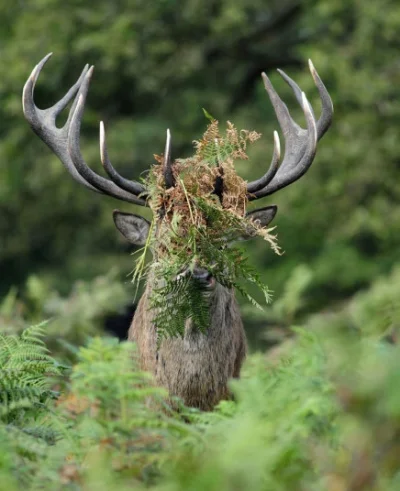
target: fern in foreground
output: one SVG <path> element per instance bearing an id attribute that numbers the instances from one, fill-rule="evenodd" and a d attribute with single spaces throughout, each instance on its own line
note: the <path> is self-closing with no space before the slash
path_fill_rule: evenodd
<path id="1" fill-rule="evenodd" d="M 51 356 L 43 341 L 45 323 L 25 329 L 20 335 L 8 335 L 0 334 L 0 429 L 1 453 L 9 454 L 11 458 L 0 462 L 0 476 L 9 481 L 10 490 L 14 475 L 20 484 L 27 484 L 31 479 L 36 467 L 36 462 L 45 458 L 49 447 L 55 444 L 60 435 L 61 420 L 54 413 L 54 402 L 58 394 L 53 388 L 55 381 L 61 377 L 61 368 L 55 359 Z M 10 474 L 4 473 L 8 467 Z"/>
<path id="2" fill-rule="evenodd" d="M 43 328 L 45 323 L 24 329 L 21 335 L 6 335 L 0 334 L 0 421 L 20 427 L 26 431 L 27 416 L 34 419 L 38 414 L 42 414 L 49 401 L 56 398 L 57 394 L 52 388 L 52 377 L 59 377 L 61 373 L 60 367 L 56 360 L 50 356 L 43 340 L 45 332 Z"/>
<path id="3" fill-rule="evenodd" d="M 119 343 L 115 340 L 96 338 L 79 351 L 78 363 L 73 367 L 67 389 L 57 401 L 53 402 L 52 381 L 59 368 L 42 348 L 41 337 L 28 332 L 24 338 L 2 337 L 1 352 L 1 367 L 17 365 L 21 369 L 20 378 L 8 390 L 21 398 L 15 387 L 26 387 L 24 372 L 33 372 L 37 391 L 25 406 L 8 410 L 0 421 L 0 489 L 11 491 L 23 488 L 27 490 L 108 491 L 113 488 L 123 491 L 132 489 L 162 491 L 230 491 L 236 489 L 249 489 L 256 491 L 333 491 L 342 490 L 377 491 L 396 491 L 400 488 L 398 456 L 400 427 L 399 369 L 400 345 L 386 343 L 360 330 L 350 329 L 346 311 L 341 313 L 344 322 L 326 315 L 314 317 L 304 330 L 296 329 L 297 337 L 280 348 L 280 353 L 251 355 L 247 360 L 241 380 L 231 381 L 235 401 L 224 401 L 212 412 L 205 413 L 181 406 L 179 412 L 169 409 L 164 391 L 154 386 L 151 376 L 136 369 L 134 343 Z M 373 289 L 363 297 L 356 298 L 351 313 L 358 309 L 368 312 L 372 298 L 381 303 L 384 299 Z M 44 438 L 45 432 L 53 432 L 54 438 Z M 380 291 L 391 297 L 393 293 L 387 289 Z M 386 285 L 394 286 L 395 275 Z M 39 360 L 40 369 L 31 369 Z M 374 318 L 380 323 L 380 314 Z"/>

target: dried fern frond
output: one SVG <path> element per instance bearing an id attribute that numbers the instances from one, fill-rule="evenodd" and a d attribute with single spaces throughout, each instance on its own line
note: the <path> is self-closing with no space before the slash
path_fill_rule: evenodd
<path id="1" fill-rule="evenodd" d="M 228 241 L 247 234 L 250 226 L 254 236 L 259 236 L 266 240 L 275 252 L 279 252 L 275 236 L 270 233 L 272 229 L 264 229 L 246 219 L 246 209 L 248 202 L 246 182 L 237 174 L 234 164 L 237 159 L 247 160 L 246 147 L 259 139 L 261 135 L 253 131 L 238 130 L 228 121 L 225 135 L 221 135 L 218 121 L 213 118 L 201 139 L 194 142 L 195 154 L 187 159 L 177 159 L 172 166 L 176 186 L 165 189 L 163 166 L 163 157 L 155 156 L 160 165 L 153 166 L 146 182 L 154 218 L 152 232 L 143 254 L 151 247 L 156 250 L 158 260 L 143 270 L 144 259 L 142 254 L 135 272 L 135 280 L 146 274 L 152 274 L 152 281 L 163 286 L 154 288 L 150 300 L 155 315 L 154 320 L 157 327 L 159 338 L 184 335 L 186 322 L 189 318 L 197 328 L 204 332 L 208 328 L 209 318 L 207 314 L 208 302 L 204 292 L 200 292 L 195 282 L 187 280 L 178 282 L 176 278 L 181 270 L 196 265 L 208 269 L 220 284 L 229 288 L 235 288 L 256 306 L 261 307 L 246 291 L 242 285 L 241 279 L 257 284 L 268 302 L 269 290 L 263 285 L 241 250 L 237 248 L 227 248 Z M 222 191 L 218 197 L 215 191 L 215 183 L 219 179 L 222 184 Z"/>

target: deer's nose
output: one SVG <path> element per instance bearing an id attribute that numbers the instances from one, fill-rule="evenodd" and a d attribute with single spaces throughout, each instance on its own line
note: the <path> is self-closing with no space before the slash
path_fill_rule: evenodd
<path id="1" fill-rule="evenodd" d="M 213 277 L 211 273 L 205 269 L 201 268 L 195 267 L 192 272 L 192 278 L 197 281 L 203 285 L 207 287 L 213 286 Z"/>
<path id="2" fill-rule="evenodd" d="M 211 277 L 212 276 L 210 272 L 205 269 L 195 267 L 192 272 L 192 277 L 197 280 L 202 281 L 208 281 Z"/>

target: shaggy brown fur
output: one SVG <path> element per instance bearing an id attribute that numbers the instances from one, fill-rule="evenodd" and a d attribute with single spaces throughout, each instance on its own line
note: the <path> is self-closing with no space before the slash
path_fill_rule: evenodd
<path id="1" fill-rule="evenodd" d="M 192 327 L 190 320 L 186 325 L 184 338 L 169 338 L 162 341 L 157 349 L 157 332 L 152 320 L 153 313 L 149 309 L 149 299 L 152 287 L 149 283 L 139 303 L 129 331 L 128 339 L 134 341 L 138 344 L 141 367 L 155 374 L 156 383 L 168 389 L 170 395 L 180 397 L 186 405 L 210 411 L 219 401 L 230 397 L 228 382 L 231 377 L 239 377 L 241 366 L 246 355 L 247 346 L 245 334 L 237 302 L 233 291 L 217 284 L 210 297 L 210 326 L 205 335 Z"/>

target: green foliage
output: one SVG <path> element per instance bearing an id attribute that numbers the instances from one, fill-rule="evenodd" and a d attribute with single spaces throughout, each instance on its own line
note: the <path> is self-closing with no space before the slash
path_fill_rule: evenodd
<path id="1" fill-rule="evenodd" d="M 400 404 L 398 389 L 400 345 L 387 343 L 380 338 L 382 309 L 394 302 L 399 282 L 396 269 L 392 275 L 378 280 L 372 289 L 359 296 L 339 312 L 312 317 L 303 328 L 295 328 L 296 337 L 267 355 L 261 354 L 249 356 L 240 380 L 231 381 L 235 401 L 222 401 L 214 411 L 206 413 L 174 403 L 179 411 L 169 408 L 165 391 L 154 386 L 150 375 L 137 370 L 135 348 L 132 343 L 119 343 L 114 339 L 93 338 L 86 347 L 82 347 L 66 382 L 61 385 L 62 395 L 54 401 L 54 376 L 59 377 L 60 366 L 48 356 L 42 343 L 43 327 L 31 328 L 18 337 L 8 335 L 1 338 L 0 368 L 4 385 L 4 369 L 15 377 L 8 390 L 14 391 L 15 402 L 30 397 L 28 404 L 9 406 L 0 419 L 0 475 L 2 484 L 13 490 L 23 485 L 26 489 L 102 489 L 208 490 L 250 489 L 260 491 L 295 489 L 301 491 L 335 491 L 339 489 L 358 489 L 362 491 L 395 491 L 398 487 L 398 443 Z M 400 324 L 399 309 L 390 308 L 391 327 Z"/>
<path id="2" fill-rule="evenodd" d="M 60 369 L 57 363 L 49 354 L 42 339 L 45 332 L 44 328 L 45 324 L 41 324 L 24 330 L 20 336 L 0 335 L 0 421 L 11 424 L 26 424 L 28 417 L 35 418 L 35 412 L 43 412 L 42 407 L 46 405 L 46 401 L 57 396 L 51 389 L 50 391 L 49 376 L 60 376 Z"/>
<path id="3" fill-rule="evenodd" d="M 182 455 L 175 468 L 169 485 L 165 489 L 216 490 L 245 489 L 264 490 L 309 489 L 306 485 L 314 482 L 317 476 L 308 449 L 315 439 L 330 447 L 334 436 L 334 424 L 337 410 L 333 398 L 332 387 L 324 377 L 324 358 L 317 341 L 304 339 L 296 354 L 271 368 L 263 356 L 253 357 L 248 364 L 243 380 L 233 385 L 238 402 L 235 413 L 219 420 L 215 419 L 212 426 L 208 428 L 205 451 L 198 455 Z"/>
<path id="4" fill-rule="evenodd" d="M 5 482 L 14 483 L 13 475 L 26 485 L 29 481 L 36 461 L 45 457 L 49 445 L 54 445 L 60 436 L 55 422 L 58 418 L 53 413 L 54 400 L 60 395 L 53 388 L 55 383 L 60 377 L 62 369 L 55 359 L 51 357 L 43 341 L 46 323 L 25 329 L 20 336 L 0 334 L 0 448 L 2 453 L 7 452 L 9 459 L 5 457 L 0 465 L 0 476 L 4 477 Z M 3 471 L 8 468 L 12 474 L 8 475 Z"/>
<path id="5" fill-rule="evenodd" d="M 301 309 L 304 303 L 304 293 L 309 286 L 313 278 L 312 272 L 305 264 L 299 264 L 293 271 L 285 285 L 283 293 L 273 304 L 273 310 L 279 317 L 284 318 L 288 325 L 292 324 L 296 315 Z"/>
<path id="6" fill-rule="evenodd" d="M 103 331 L 100 327 L 107 315 L 117 313 L 130 302 L 130 295 L 127 287 L 121 283 L 117 271 L 113 268 L 106 275 L 95 278 L 91 281 L 76 281 L 68 296 L 64 296 L 54 289 L 43 279 L 36 276 L 29 277 L 24 288 L 19 292 L 13 287 L 0 304 L 0 333 L 7 334 L 19 333 L 26 327 L 44 318 L 49 319 L 45 333 L 47 343 L 50 348 L 58 353 L 62 350 L 67 352 L 70 345 L 77 346 L 85 342 L 89 336 Z"/>
<path id="7" fill-rule="evenodd" d="M 312 59 L 332 96 L 335 112 L 332 126 L 319 144 L 315 162 L 307 175 L 294 185 L 282 192 L 279 225 L 280 244 L 285 251 L 287 263 L 278 265 L 274 272 L 280 284 L 273 287 L 280 293 L 290 272 L 296 264 L 305 263 L 313 270 L 313 280 L 308 287 L 304 299 L 307 311 L 315 311 L 342 300 L 358 289 L 364 288 L 378 276 L 387 273 L 398 261 L 398 247 L 400 218 L 398 178 L 400 111 L 400 67 L 394 60 L 398 60 L 398 47 L 394 40 L 400 28 L 400 12 L 398 3 L 392 0 L 353 2 L 342 0 L 305 1 L 300 23 L 308 39 L 295 50 L 301 57 Z M 308 95 L 318 114 L 318 98 L 308 71 L 303 69 L 293 77 Z M 280 83 L 280 91 L 289 102 L 290 95 Z"/>
<path id="8" fill-rule="evenodd" d="M 205 334 L 209 325 L 210 317 L 208 300 L 209 296 L 202 286 L 187 276 L 180 278 L 178 272 L 180 269 L 177 264 L 173 264 L 171 269 L 169 262 L 165 268 L 162 263 L 157 265 L 159 268 L 153 268 L 155 275 L 166 278 L 165 286 L 155 289 L 152 293 L 151 300 L 151 307 L 157 313 L 154 317 L 154 323 L 157 328 L 158 344 L 164 338 L 178 336 L 184 338 L 186 322 L 190 319 L 195 327 Z"/>
<path id="9" fill-rule="evenodd" d="M 183 336 L 186 319 L 192 319 L 194 326 L 204 332 L 209 327 L 209 293 L 202 285 L 197 283 L 188 275 L 180 276 L 180 272 L 188 267 L 187 249 L 195 244 L 197 254 L 193 256 L 189 269 L 197 264 L 208 269 L 218 283 L 229 289 L 235 289 L 250 301 L 253 306 L 263 311 L 263 306 L 252 297 L 242 283 L 249 282 L 255 284 L 262 292 L 266 303 L 270 302 L 270 296 L 268 287 L 262 283 L 258 274 L 249 263 L 249 259 L 241 248 L 226 245 L 226 236 L 221 237 L 214 242 L 210 241 L 209 230 L 209 225 L 205 227 L 190 227 L 188 234 L 183 237 L 174 236 L 174 248 L 170 247 L 168 255 L 164 260 L 159 260 L 150 269 L 148 274 L 153 275 L 157 278 L 162 278 L 164 285 L 155 289 L 151 298 L 151 305 L 157 312 L 155 320 L 160 340 L 166 336 Z M 224 226 L 224 218 L 222 215 L 218 222 L 220 231 L 224 233 L 235 230 Z M 237 231 L 239 231 L 243 224 L 239 224 Z"/>
<path id="10" fill-rule="evenodd" d="M 399 302 L 400 288 L 400 271 L 397 266 L 388 276 L 384 276 L 377 278 L 371 288 L 366 291 L 360 292 L 349 301 L 338 309 L 324 313 L 317 314 L 310 319 L 311 326 L 321 324 L 325 321 L 339 329 L 346 329 L 350 328 L 374 339 L 378 339 L 383 336 L 393 336 L 393 340 L 397 340 L 399 332 L 400 306 Z"/>
<path id="11" fill-rule="evenodd" d="M 170 410 L 165 402 L 166 392 L 162 389 L 154 387 L 150 374 L 139 372 L 135 365 L 135 346 L 131 343 L 119 344 L 117 340 L 94 338 L 87 347 L 80 350 L 77 365 L 72 369 L 70 391 L 61 402 L 60 407 L 73 421 L 72 431 L 75 442 L 71 455 L 71 462 L 76 466 L 78 475 L 86 476 L 93 471 L 86 472 L 82 458 L 88 458 L 96 464 L 105 458 L 114 470 L 115 476 L 119 475 L 123 483 L 125 475 L 129 481 L 139 479 L 146 481 L 151 480 L 158 473 L 160 465 L 167 457 L 173 443 L 178 438 L 189 438 L 195 433 L 188 427 L 184 425 L 181 417 Z"/>
<path id="12" fill-rule="evenodd" d="M 151 375 L 135 370 L 135 356 L 133 343 L 119 344 L 117 340 L 94 338 L 87 347 L 80 350 L 77 363 L 72 370 L 69 383 L 60 398 L 53 389 L 56 379 L 60 374 L 60 366 L 48 355 L 42 340 L 45 331 L 39 326 L 24 330 L 20 337 L 5 335 L 0 338 L 0 435 L 5 437 L 0 440 L 1 456 L 4 452 L 11 457 L 0 464 L 0 475 L 11 482 L 29 485 L 29 489 L 53 489 L 85 482 L 89 483 L 98 478 L 97 466 L 111 464 L 113 483 L 135 483 L 138 479 L 147 482 L 152 481 L 167 458 L 175 441 L 181 440 L 193 441 L 201 437 L 188 425 L 184 424 L 182 416 L 174 413 L 165 402 L 165 391 L 153 386 Z"/>

